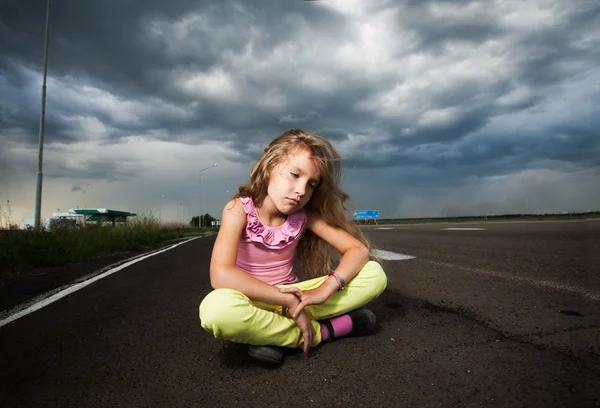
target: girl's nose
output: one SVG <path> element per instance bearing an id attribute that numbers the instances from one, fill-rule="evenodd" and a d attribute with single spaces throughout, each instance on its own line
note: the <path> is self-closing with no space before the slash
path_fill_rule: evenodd
<path id="1" fill-rule="evenodd" d="M 296 185 L 295 193 L 299 195 L 299 196 L 303 196 L 305 194 L 306 188 L 306 184 L 302 182 L 298 182 Z"/>

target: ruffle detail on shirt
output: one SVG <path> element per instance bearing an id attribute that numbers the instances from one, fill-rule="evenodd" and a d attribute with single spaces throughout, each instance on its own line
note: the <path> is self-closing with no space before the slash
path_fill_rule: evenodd
<path id="1" fill-rule="evenodd" d="M 260 243 L 268 248 L 275 249 L 281 249 L 294 242 L 302 233 L 306 218 L 305 214 L 303 210 L 298 211 L 288 216 L 284 224 L 278 227 L 268 227 L 263 224 L 258 215 L 251 197 L 239 197 L 242 203 L 247 216 L 246 234 L 251 241 Z"/>

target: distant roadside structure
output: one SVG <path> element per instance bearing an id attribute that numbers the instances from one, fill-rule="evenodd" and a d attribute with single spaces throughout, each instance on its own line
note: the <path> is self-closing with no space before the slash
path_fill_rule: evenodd
<path id="1" fill-rule="evenodd" d="M 78 225 L 81 225 L 84 220 L 82 215 L 69 212 L 55 212 L 49 220 L 48 225 L 50 229 L 61 228 L 72 228 Z"/>
<path id="2" fill-rule="evenodd" d="M 97 225 L 102 225 L 109 224 L 114 227 L 118 224 L 126 225 L 128 217 L 137 216 L 136 213 L 124 211 L 101 208 L 81 208 L 76 209 L 69 209 L 68 212 L 54 212 L 50 218 L 42 218 L 40 221 L 41 228 L 47 230 L 61 228 L 71 228 L 80 225 L 84 225 L 90 223 L 94 223 Z M 35 221 L 33 218 L 23 219 L 23 229 L 30 229 L 35 228 Z"/>
<path id="3" fill-rule="evenodd" d="M 84 216 L 69 212 L 54 212 L 50 218 L 40 218 L 40 229 L 45 230 L 60 228 L 66 228 L 75 227 L 76 225 L 80 225 L 83 221 L 83 217 Z M 23 230 L 31 229 L 35 228 L 35 218 L 23 219 Z"/>
<path id="4" fill-rule="evenodd" d="M 380 218 L 379 211 L 377 210 L 360 210 L 354 212 L 353 218 L 356 223 L 365 223 L 363 224 L 373 223 L 377 224 L 377 220 Z"/>
<path id="5" fill-rule="evenodd" d="M 73 213 L 84 217 L 84 224 L 94 222 L 98 225 L 103 225 L 106 223 L 110 223 L 114 227 L 118 223 L 127 224 L 127 218 L 133 216 L 137 216 L 137 213 L 118 210 L 114 210 L 102 208 L 83 208 L 81 209 L 70 209 L 68 213 Z"/>

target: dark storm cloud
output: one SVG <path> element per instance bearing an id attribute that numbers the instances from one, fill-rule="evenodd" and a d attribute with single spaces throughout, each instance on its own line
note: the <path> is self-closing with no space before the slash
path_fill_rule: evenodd
<path id="1" fill-rule="evenodd" d="M 165 65 L 165 58 L 142 44 L 143 22 L 147 19 L 159 16 L 168 19 L 176 19 L 194 9 L 194 4 L 202 4 L 202 2 L 182 1 L 167 3 L 155 1 L 137 2 L 108 1 L 102 2 L 82 2 L 75 0 L 67 0 L 53 3 L 50 15 L 51 26 L 49 63 L 54 74 L 59 76 L 76 73 L 84 73 L 104 81 L 108 84 L 116 83 L 115 88 L 123 90 L 129 87 L 140 87 L 145 84 L 144 68 L 154 64 Z M 12 38 L 0 49 L 2 55 L 22 60 L 27 66 L 40 67 L 42 60 L 45 16 L 46 10 L 44 1 L 34 4 L 17 0 L 4 1 L 2 13 L 2 33 L 4 38 Z"/>
<path id="2" fill-rule="evenodd" d="M 343 72 L 337 61 L 327 55 L 304 60 L 294 52 L 314 45 L 314 32 L 332 50 L 356 37 L 357 22 L 316 2 L 282 1 L 128 1 L 84 2 L 68 0 L 55 3 L 52 8 L 49 72 L 65 89 L 48 89 L 47 141 L 76 142 L 81 137 L 77 117 L 95 118 L 105 126 L 104 141 L 109 144 L 127 136 L 153 132 L 153 138 L 194 144 L 202 140 L 219 140 L 231 149 L 230 160 L 249 163 L 256 159 L 268 141 L 288 128 L 303 127 L 329 137 L 338 145 L 347 141 L 350 133 L 375 136 L 347 155 L 346 165 L 358 168 L 416 166 L 455 170 L 455 180 L 473 172 L 476 165 L 480 174 L 515 171 L 538 159 L 561 160 L 591 165 L 598 148 L 590 118 L 584 116 L 581 123 L 548 124 L 540 131 L 525 130 L 516 137 L 509 133 L 482 138 L 468 137 L 483 131 L 495 117 L 534 108 L 556 97 L 556 87 L 592 71 L 600 63 L 598 36 L 590 36 L 600 24 L 600 3 L 593 1 L 555 2 L 550 11 L 557 19 L 521 28 L 508 26 L 499 10 L 478 2 L 460 1 L 381 2 L 371 7 L 373 14 L 392 10 L 396 26 L 389 28 L 397 38 L 409 38 L 408 46 L 390 44 L 387 51 L 402 62 L 413 52 L 431 58 L 433 67 L 447 59 L 452 47 L 463 45 L 482 50 L 492 42 L 507 44 L 502 53 L 511 74 L 493 79 L 473 77 L 457 81 L 446 87 L 431 86 L 418 91 L 413 98 L 421 112 L 382 116 L 380 109 L 365 110 L 360 104 L 410 79 L 402 73 L 369 77 L 358 74 L 344 79 L 331 90 L 303 86 L 298 79 L 306 69 L 319 64 L 336 78 Z M 22 142 L 37 143 L 41 86 L 32 82 L 32 71 L 41 72 L 45 2 L 3 1 L 0 12 L 0 84 L 5 93 L 0 99 L 0 132 L 13 140 L 19 137 Z M 196 91 L 185 93 L 175 82 L 189 72 L 209 73 L 218 68 L 229 74 L 239 98 L 222 99 Z M 131 168 L 91 163 L 86 175 L 106 174 L 109 179 L 131 174 Z M 103 96 L 78 99 L 72 94 L 83 83 L 118 98 L 99 103 Z M 432 123 L 419 123 L 420 114 L 458 107 L 448 120 Z M 515 103 L 499 106 L 498 99 L 527 86 L 530 94 Z M 288 54 L 285 70 L 268 69 L 275 49 Z M 286 107 L 265 107 L 259 103 L 273 92 L 285 96 Z M 248 53 L 254 65 L 236 66 L 231 59 Z M 57 168 L 54 177 L 67 176 L 72 168 Z M 134 106 L 123 116 L 119 110 L 130 101 Z M 452 7 L 453 13 L 439 13 L 438 7 Z"/>
<path id="3" fill-rule="evenodd" d="M 54 75 L 85 75 L 123 96 L 131 97 L 164 92 L 164 84 L 155 82 L 165 71 L 170 71 L 174 66 L 204 69 L 219 65 L 227 54 L 239 54 L 249 43 L 251 29 L 261 29 L 261 41 L 253 45 L 257 58 L 277 44 L 294 39 L 299 28 L 304 25 L 315 26 L 326 25 L 335 32 L 343 21 L 324 10 L 292 2 L 266 1 L 179 1 L 167 3 L 160 1 L 128 1 L 82 2 L 75 0 L 64 0 L 51 6 L 51 25 L 49 67 Z M 0 25 L 0 35 L 7 40 L 0 45 L 3 67 L 7 59 L 17 59 L 29 67 L 42 68 L 45 13 L 45 2 L 40 2 L 35 6 L 19 0 L 3 1 Z M 174 23 L 183 21 L 193 15 L 198 15 L 199 21 L 187 30 L 185 38 L 167 38 L 160 22 Z"/>
<path id="4" fill-rule="evenodd" d="M 120 180 L 132 179 L 139 176 L 143 170 L 134 162 L 98 160 L 91 160 L 86 163 L 85 169 L 75 168 L 63 163 L 53 165 L 52 170 L 47 172 L 46 176 L 52 178 L 71 178 L 76 177 L 81 179 L 98 180 L 103 180 L 107 182 L 114 182 Z"/>
<path id="5" fill-rule="evenodd" d="M 433 107 L 468 106 L 470 111 L 455 116 L 454 122 L 434 129 L 422 125 L 414 136 L 415 140 L 427 142 L 432 141 L 457 140 L 484 127 L 490 118 L 512 111 L 526 109 L 555 96 L 553 87 L 589 72 L 597 67 L 600 62 L 600 42 L 598 36 L 592 35 L 600 24 L 600 2 L 581 0 L 569 4 L 557 2 L 550 7 L 550 11 L 561 17 L 555 22 L 528 26 L 521 30 L 510 29 L 501 20 L 504 15 L 491 13 L 488 7 L 478 2 L 460 1 L 435 1 L 414 2 L 408 7 L 396 9 L 399 29 L 408 29 L 413 35 L 414 49 L 422 52 L 434 48 L 436 57 L 443 53 L 444 47 L 466 41 L 476 46 L 485 45 L 489 40 L 506 41 L 512 45 L 506 56 L 507 64 L 514 63 L 517 68 L 511 82 L 501 81 L 492 87 L 476 82 L 454 87 L 448 92 L 433 93 L 429 98 Z M 533 95 L 522 103 L 504 108 L 493 106 L 495 99 L 511 91 L 514 86 L 529 85 L 533 87 Z M 450 14 L 432 13 L 432 6 L 457 5 L 456 12 Z M 468 12 L 469 5 L 482 5 L 474 11 Z M 407 139 L 397 138 L 398 143 L 405 145 Z M 387 7 L 395 8 L 394 2 L 386 2 Z M 392 133 L 398 129 L 391 127 Z M 460 10 L 468 11 L 461 15 Z"/>
<path id="6" fill-rule="evenodd" d="M 152 129 L 156 138 L 196 143 L 185 135 L 192 129 L 210 130 L 203 135 L 221 141 L 225 135 L 238 134 L 241 151 L 247 143 L 270 138 L 277 126 L 264 126 L 274 122 L 278 113 L 253 108 L 251 104 L 237 106 L 233 103 L 224 103 L 199 95 L 191 97 L 173 88 L 170 77 L 175 69 L 206 70 L 224 65 L 223 56 L 241 53 L 250 43 L 256 59 L 266 58 L 273 47 L 294 40 L 300 27 L 324 27 L 343 36 L 343 20 L 331 12 L 292 2 L 283 5 L 280 1 L 262 2 L 177 2 L 173 4 L 158 2 L 126 2 L 82 3 L 74 1 L 63 1 L 51 7 L 51 22 L 49 74 L 70 84 L 85 83 L 109 92 L 122 99 L 145 104 L 151 98 L 157 107 L 150 112 L 143 111 L 126 121 L 116 121 L 112 109 L 103 109 L 66 99 L 49 84 L 46 123 L 46 142 L 76 142 L 75 129 L 68 119 L 74 115 L 90 116 L 109 126 L 111 131 L 104 138 L 115 140 Z M 25 67 L 39 71 L 41 67 L 45 10 L 42 3 L 33 8 L 18 1 L 7 1 L 0 15 L 0 36 L 11 40 L 0 44 L 0 74 L 4 74 L 5 90 L 9 97 L 0 102 L 0 132 L 17 126 L 24 129 L 27 137 L 21 141 L 35 144 L 37 140 L 40 88 L 23 93 L 21 89 L 32 81 L 20 71 Z M 201 20 L 191 27 L 180 41 L 171 37 L 174 33 L 162 27 L 190 17 L 200 14 Z M 259 97 L 265 92 L 265 78 L 250 78 L 243 83 L 245 94 Z M 294 92 L 294 85 L 282 77 L 278 80 L 271 77 L 269 87 L 282 89 L 284 94 Z M 159 108 L 168 103 L 180 108 L 185 117 Z M 260 32 L 260 41 L 251 41 L 252 30 Z"/>
<path id="7" fill-rule="evenodd" d="M 519 58 L 520 79 L 524 82 L 532 85 L 539 89 L 559 82 L 587 71 L 600 60 L 599 38 L 588 42 L 591 33 L 597 30 L 600 22 L 600 2 L 574 2 L 578 7 L 569 8 L 568 18 L 551 27 L 542 27 L 532 32 L 520 35 L 515 48 L 515 58 Z"/>
<path id="8" fill-rule="evenodd" d="M 431 108 L 442 109 L 461 106 L 461 111 L 455 113 L 450 121 L 436 125 L 415 125 L 404 118 L 380 122 L 377 129 L 380 133 L 391 135 L 385 148 L 366 142 L 363 149 L 348 160 L 348 167 L 377 167 L 423 165 L 454 170 L 458 174 L 462 168 L 477 168 L 485 174 L 505 173 L 522 169 L 534 160 L 551 159 L 594 165 L 599 148 L 597 131 L 592 137 L 548 126 L 543 132 L 522 131 L 517 138 L 512 138 L 510 132 L 488 140 L 471 143 L 466 137 L 483 129 L 495 117 L 533 108 L 558 96 L 556 87 L 592 72 L 600 61 L 598 35 L 589 37 L 600 23 L 600 2 L 576 2 L 577 8 L 556 2 L 552 11 L 562 16 L 555 24 L 532 25 L 521 31 L 507 28 L 500 20 L 503 15 L 491 13 L 485 8 L 458 18 L 448 15 L 433 15 L 430 6 L 454 4 L 463 10 L 472 2 L 458 1 L 454 2 L 419 2 L 400 9 L 391 1 L 379 7 L 378 12 L 386 8 L 397 9 L 398 30 L 408 28 L 413 36 L 414 51 L 423 52 L 432 51 L 434 57 L 442 56 L 446 47 L 465 41 L 475 46 L 484 46 L 489 40 L 504 41 L 514 46 L 507 51 L 506 60 L 517 68 L 510 80 L 501 80 L 494 84 L 473 81 L 457 85 L 447 90 L 431 89 L 427 98 Z M 531 94 L 520 101 L 506 106 L 498 106 L 497 99 L 524 86 L 530 86 Z M 421 145 L 426 149 L 433 143 L 441 143 L 443 155 L 431 155 L 424 157 L 415 153 L 414 147 Z M 592 114 L 579 118 L 578 128 L 588 129 L 593 117 Z M 455 155 L 445 154 L 458 148 L 460 152 Z M 407 129 L 411 130 L 409 137 L 403 136 Z M 572 130 L 573 124 L 567 123 L 563 125 Z M 589 101 L 597 105 L 599 101 Z"/>
<path id="9" fill-rule="evenodd" d="M 499 15 L 490 14 L 484 5 L 473 12 L 468 7 L 482 3 L 475 1 L 419 1 L 410 3 L 405 7 L 399 8 L 392 3 L 388 3 L 388 7 L 395 8 L 399 26 L 406 30 L 414 35 L 414 48 L 423 51 L 429 50 L 436 52 L 440 52 L 444 46 L 454 42 L 465 42 L 475 44 L 482 43 L 491 39 L 503 36 L 507 31 L 498 21 Z M 447 6 L 451 3 L 456 13 L 434 12 L 434 6 Z"/>
<path id="10" fill-rule="evenodd" d="M 87 194 L 88 190 L 93 188 L 93 184 L 89 183 L 85 183 L 87 184 L 76 184 L 72 185 L 71 190 L 71 192 L 80 192 L 83 194 Z"/>

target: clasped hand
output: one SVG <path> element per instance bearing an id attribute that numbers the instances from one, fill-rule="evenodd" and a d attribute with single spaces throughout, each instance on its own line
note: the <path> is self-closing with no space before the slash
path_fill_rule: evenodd
<path id="1" fill-rule="evenodd" d="M 323 304 L 331 295 L 330 291 L 322 285 L 319 288 L 303 291 L 296 287 L 282 288 L 280 292 L 292 294 L 296 297 L 299 302 L 288 309 L 290 315 L 294 320 L 300 329 L 304 339 L 303 352 L 307 354 L 314 338 L 314 330 L 309 317 L 306 311 L 304 308 L 309 305 Z"/>
<path id="2" fill-rule="evenodd" d="M 296 287 L 280 288 L 281 293 L 287 293 L 295 295 L 299 302 L 292 311 L 291 307 L 289 311 L 292 318 L 296 319 L 306 306 L 322 304 L 328 300 L 332 293 L 323 285 L 317 287 L 317 288 L 303 291 Z"/>

